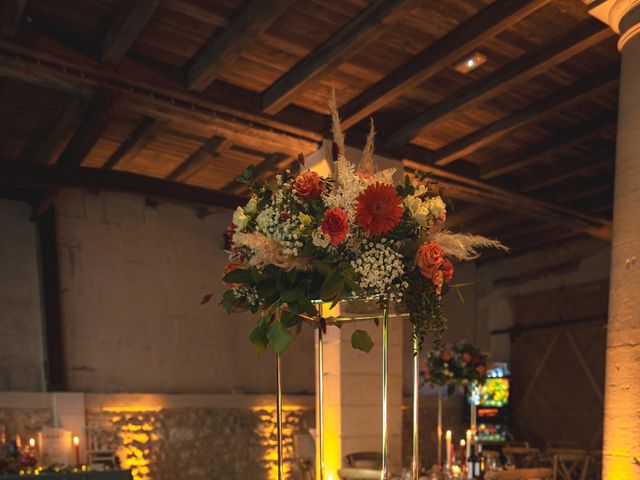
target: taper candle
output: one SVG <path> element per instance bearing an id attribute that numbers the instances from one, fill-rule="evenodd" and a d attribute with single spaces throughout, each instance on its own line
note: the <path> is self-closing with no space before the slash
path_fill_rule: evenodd
<path id="1" fill-rule="evenodd" d="M 472 432 L 471 430 L 467 430 L 466 433 L 466 443 L 465 462 L 470 456 L 471 448 Z"/>
<path id="2" fill-rule="evenodd" d="M 80 465 L 80 441 L 78 436 L 74 436 L 73 439 L 73 443 L 75 451 L 75 465 L 78 466 Z"/>
<path id="3" fill-rule="evenodd" d="M 453 448 L 452 441 L 452 434 L 451 430 L 447 430 L 445 435 L 446 441 L 446 451 L 447 461 L 446 465 L 448 470 L 451 467 L 452 463 L 452 452 Z"/>

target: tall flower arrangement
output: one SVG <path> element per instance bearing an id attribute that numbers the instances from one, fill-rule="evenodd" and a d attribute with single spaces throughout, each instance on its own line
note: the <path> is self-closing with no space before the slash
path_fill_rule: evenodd
<path id="1" fill-rule="evenodd" d="M 258 351 L 270 349 L 283 354 L 304 321 L 318 318 L 317 300 L 334 303 L 353 297 L 373 297 L 408 311 L 420 340 L 428 333 L 439 335 L 444 329 L 441 300 L 452 285 L 454 263 L 476 258 L 479 247 L 505 248 L 497 241 L 478 236 L 453 233 L 445 229 L 447 213 L 451 206 L 444 191 L 433 181 L 421 175 L 405 176 L 400 184 L 394 184 L 395 169 L 376 170 L 373 160 L 373 143 L 375 132 L 372 125 L 362 157 L 356 164 L 346 158 L 344 141 L 334 97 L 329 102 L 332 114 L 334 140 L 338 153 L 331 176 L 325 178 L 308 169 L 297 175 L 288 170 L 277 176 L 274 185 L 253 178 L 248 170 L 241 179 L 251 187 L 251 196 L 246 205 L 236 210 L 228 233 L 231 246 L 229 264 L 225 270 L 224 280 L 229 286 L 220 303 L 230 312 L 249 310 L 257 315 L 257 324 L 249 339 Z M 369 351 L 372 343 L 364 331 L 357 331 L 352 339 L 353 346 Z"/>

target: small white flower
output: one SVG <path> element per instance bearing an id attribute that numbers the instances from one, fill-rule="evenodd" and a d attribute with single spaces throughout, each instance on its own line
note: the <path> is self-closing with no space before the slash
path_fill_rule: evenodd
<path id="1" fill-rule="evenodd" d="M 237 208 L 233 215 L 233 222 L 236 226 L 239 232 L 245 229 L 250 219 L 245 213 L 244 209 L 241 207 L 237 207 Z"/>
<path id="2" fill-rule="evenodd" d="M 330 237 L 322 232 L 320 228 L 318 228 L 313 232 L 312 237 L 312 244 L 318 247 L 325 248 L 329 245 L 330 241 Z"/>

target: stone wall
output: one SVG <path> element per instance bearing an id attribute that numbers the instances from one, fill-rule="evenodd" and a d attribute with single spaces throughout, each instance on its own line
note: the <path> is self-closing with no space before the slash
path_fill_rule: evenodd
<path id="1" fill-rule="evenodd" d="M 274 478 L 276 451 L 275 413 L 273 409 L 240 410 L 233 409 L 181 408 L 147 412 L 90 412 L 87 417 L 89 428 L 100 428 L 108 434 L 104 444 L 116 450 L 123 466 L 131 469 L 135 480 L 172 480 L 178 478 L 187 478 L 195 480 L 216 479 L 242 480 L 251 479 L 270 480 Z M 284 448 L 286 478 L 299 478 L 293 474 L 297 468 L 294 463 L 293 435 L 306 433 L 313 425 L 314 415 L 312 410 L 288 410 L 284 412 L 283 430 L 285 437 Z"/>
<path id="2" fill-rule="evenodd" d="M 27 204 L 0 199 L 0 390 L 39 390 L 43 388 L 44 380 L 41 325 L 42 321 L 39 287 L 38 258 L 38 247 L 35 223 L 29 221 L 31 210 Z"/>

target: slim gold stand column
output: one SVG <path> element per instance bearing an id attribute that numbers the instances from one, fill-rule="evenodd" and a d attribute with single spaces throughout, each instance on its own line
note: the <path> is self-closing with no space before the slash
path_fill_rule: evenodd
<path id="1" fill-rule="evenodd" d="M 388 301 L 385 301 L 383 312 L 382 332 L 383 340 L 382 363 L 383 372 L 382 413 L 382 463 L 381 480 L 389 480 L 389 464 L 388 441 L 389 434 L 388 429 L 388 352 L 389 348 L 388 329 L 388 314 L 389 312 Z"/>
<path id="2" fill-rule="evenodd" d="M 413 430 L 412 434 L 413 438 L 412 476 L 413 480 L 419 480 L 419 395 L 419 349 L 418 351 L 419 343 L 417 333 L 414 326 L 414 339 L 413 346 L 414 350 L 413 369 Z"/>
<path id="3" fill-rule="evenodd" d="M 317 461 L 318 465 L 317 469 L 319 477 L 319 480 L 324 480 L 324 411 L 323 413 L 324 401 L 323 374 L 323 334 L 322 327 L 320 324 L 317 329 L 318 335 L 317 364 L 318 390 L 318 423 L 317 427 L 318 435 L 318 457 Z M 323 308 L 322 303 L 318 305 L 319 316 L 322 317 L 323 313 Z"/>
<path id="4" fill-rule="evenodd" d="M 442 459 L 442 440 L 443 436 L 442 413 L 442 386 L 438 386 L 438 391 L 437 414 L 437 435 L 438 445 L 437 450 L 438 466 L 441 470 L 443 466 Z"/>
<path id="5" fill-rule="evenodd" d="M 277 458 L 278 480 L 283 480 L 283 448 L 282 425 L 282 394 L 281 371 L 281 361 L 280 355 L 276 354 L 276 399 L 277 433 Z"/>

